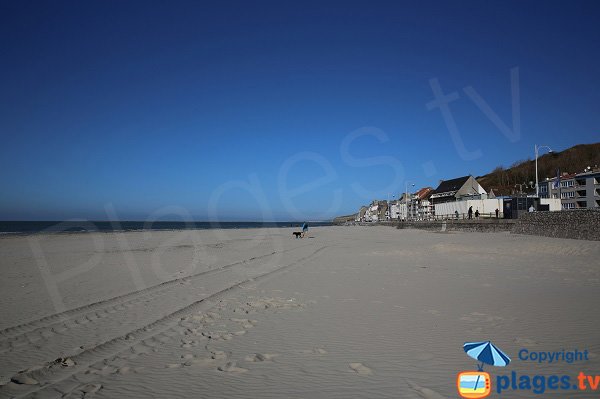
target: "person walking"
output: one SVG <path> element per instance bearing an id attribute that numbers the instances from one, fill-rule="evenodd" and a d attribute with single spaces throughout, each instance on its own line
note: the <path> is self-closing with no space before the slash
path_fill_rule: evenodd
<path id="1" fill-rule="evenodd" d="M 499 210 L 500 209 L 496 208 L 495 213 L 496 215 L 496 219 L 500 218 L 499 217 Z"/>
<path id="2" fill-rule="evenodd" d="M 475 212 L 475 216 L 477 220 L 479 217 L 479 213 L 480 215 L 478 208 Z"/>
<path id="3" fill-rule="evenodd" d="M 473 213 L 472 206 L 470 206 L 468 210 L 468 219 L 471 220 L 472 218 Z"/>
<path id="4" fill-rule="evenodd" d="M 308 230 L 308 223 L 306 222 L 304 222 L 302 226 L 302 236 L 303 238 L 306 234 Z"/>

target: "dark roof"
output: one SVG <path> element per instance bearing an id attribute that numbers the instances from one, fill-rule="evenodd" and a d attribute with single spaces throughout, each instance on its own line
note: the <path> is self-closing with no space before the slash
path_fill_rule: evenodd
<path id="1" fill-rule="evenodd" d="M 470 177 L 470 175 L 457 178 L 440 182 L 439 186 L 434 190 L 432 194 L 436 194 L 448 192 L 453 191 L 458 191 Z"/>

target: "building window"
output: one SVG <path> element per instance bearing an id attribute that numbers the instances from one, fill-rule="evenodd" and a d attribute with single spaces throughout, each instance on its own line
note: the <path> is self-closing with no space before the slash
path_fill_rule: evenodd
<path id="1" fill-rule="evenodd" d="M 563 205 L 563 209 L 575 209 L 575 204 L 573 203 L 564 203 Z"/>
<path id="2" fill-rule="evenodd" d="M 575 196 L 575 192 L 573 191 L 569 191 L 571 192 L 565 192 L 561 193 L 561 198 L 574 198 Z"/>
<path id="3" fill-rule="evenodd" d="M 574 180 L 569 180 L 567 181 L 562 181 L 561 183 L 561 187 L 573 187 L 574 185 Z"/>
<path id="4" fill-rule="evenodd" d="M 545 193 L 549 190 L 547 190 L 547 185 L 544 185 L 540 186 L 540 191 L 541 193 Z"/>

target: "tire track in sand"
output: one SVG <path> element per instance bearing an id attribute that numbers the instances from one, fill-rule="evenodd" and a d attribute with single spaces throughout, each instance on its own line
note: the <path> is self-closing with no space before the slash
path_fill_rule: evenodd
<path id="1" fill-rule="evenodd" d="M 61 363 L 56 361 L 34 366 L 13 376 L 10 382 L 4 385 L 0 385 L 0 398 L 20 398 L 49 388 L 100 361 L 106 359 L 132 347 L 144 341 L 149 340 L 167 330 L 182 317 L 190 313 L 206 310 L 214 306 L 218 299 L 241 287 L 240 286 L 249 282 L 261 280 L 303 263 L 313 258 L 328 247 L 323 245 L 310 254 L 289 264 L 243 280 L 207 296 L 177 310 L 146 325 L 85 350 L 73 356 L 68 357 L 74 362 L 71 366 L 66 367 Z M 31 383 L 19 384 L 14 381 L 30 381 Z"/>
<path id="2" fill-rule="evenodd" d="M 308 245 L 277 251 L 231 263 L 217 268 L 205 271 L 189 276 L 178 278 L 136 291 L 96 302 L 62 312 L 46 316 L 38 319 L 0 330 L 0 354 L 4 354 L 22 346 L 45 340 L 52 336 L 91 322 L 107 317 L 111 314 L 121 311 L 143 302 L 165 294 L 169 290 L 182 284 L 186 284 L 200 277 L 204 277 L 224 271 L 233 267 L 240 266 L 276 255 L 282 254 L 302 248 Z"/>

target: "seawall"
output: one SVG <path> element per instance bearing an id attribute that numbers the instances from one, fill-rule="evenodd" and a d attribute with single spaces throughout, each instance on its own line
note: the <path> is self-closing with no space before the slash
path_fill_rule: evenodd
<path id="1" fill-rule="evenodd" d="M 428 221 L 408 221 L 396 223 L 397 228 L 413 228 L 437 231 L 449 231 L 456 230 L 482 232 L 510 231 L 516 222 L 515 220 L 507 219 L 484 219 L 462 220 L 448 219 L 450 220 Z"/>
<path id="2" fill-rule="evenodd" d="M 600 241 L 600 209 L 585 209 L 583 210 L 569 210 L 553 212 L 542 212 L 522 213 L 519 219 L 478 219 L 468 220 L 458 219 L 419 221 L 389 221 L 374 223 L 360 223 L 348 222 L 352 224 L 371 226 L 383 225 L 400 228 L 413 228 L 434 231 L 449 231 L 456 230 L 482 232 L 509 231 L 515 234 L 522 234 L 574 239 Z"/>
<path id="3" fill-rule="evenodd" d="M 580 210 L 569 210 L 554 212 L 535 212 L 523 214 L 514 225 L 511 231 L 512 233 L 537 235 L 560 238 L 565 238 L 591 240 L 600 241 L 600 210 L 588 209 L 582 209 Z"/>

